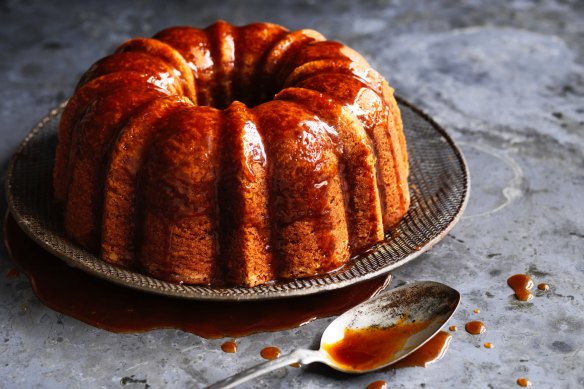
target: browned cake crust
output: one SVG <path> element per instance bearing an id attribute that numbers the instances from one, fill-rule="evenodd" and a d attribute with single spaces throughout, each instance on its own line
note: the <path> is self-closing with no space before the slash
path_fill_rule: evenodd
<path id="1" fill-rule="evenodd" d="M 123 43 L 113 54 L 98 61 L 83 75 L 62 116 L 54 172 L 54 190 L 57 201 L 63 205 L 65 230 L 74 241 L 99 253 L 106 262 L 144 271 L 161 279 L 196 284 L 255 286 L 279 278 L 307 277 L 339 268 L 349 260 L 351 255 L 383 239 L 385 232 L 401 220 L 409 207 L 407 152 L 399 109 L 388 84 L 357 52 L 312 30 L 288 31 L 280 26 L 263 22 L 237 27 L 220 21 L 204 29 L 178 26 L 161 31 L 152 38 L 136 38 Z"/>

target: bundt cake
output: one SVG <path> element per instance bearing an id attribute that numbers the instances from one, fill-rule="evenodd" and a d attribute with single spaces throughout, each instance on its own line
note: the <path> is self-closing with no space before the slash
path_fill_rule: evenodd
<path id="1" fill-rule="evenodd" d="M 289 31 L 275 24 L 255 23 L 238 28 L 221 21 L 206 28 L 176 27 L 163 30 L 152 37 L 127 40 L 112 54 L 98 61 L 84 74 L 62 115 L 53 177 L 55 198 L 63 207 L 65 231 L 75 242 L 100 255 L 104 261 L 144 272 L 161 279 L 192 284 L 255 286 L 272 280 L 312 276 L 341 267 L 355 253 L 383 239 L 385 231 L 399 222 L 409 207 L 407 153 L 398 106 L 388 83 L 355 51 L 312 30 Z"/>

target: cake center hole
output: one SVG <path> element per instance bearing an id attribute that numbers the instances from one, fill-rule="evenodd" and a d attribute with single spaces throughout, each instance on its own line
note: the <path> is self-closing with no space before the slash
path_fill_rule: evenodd
<path id="1" fill-rule="evenodd" d="M 199 106 L 209 106 L 219 109 L 224 109 L 237 100 L 250 108 L 272 100 L 280 88 L 273 80 L 259 80 L 258 77 L 253 77 L 245 83 L 241 80 L 237 80 L 231 77 L 215 73 L 209 85 L 204 85 L 198 80 L 195 81 Z"/>

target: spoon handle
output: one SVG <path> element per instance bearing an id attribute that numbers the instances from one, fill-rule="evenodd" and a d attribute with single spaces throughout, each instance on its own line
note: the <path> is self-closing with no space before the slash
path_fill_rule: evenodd
<path id="1" fill-rule="evenodd" d="M 228 378 L 217 382 L 207 387 L 206 389 L 224 389 L 231 388 L 254 378 L 258 377 L 278 368 L 294 363 L 309 364 L 318 361 L 324 361 L 323 355 L 319 351 L 299 349 L 289 354 L 280 357 L 274 360 L 268 361 L 249 368 Z"/>

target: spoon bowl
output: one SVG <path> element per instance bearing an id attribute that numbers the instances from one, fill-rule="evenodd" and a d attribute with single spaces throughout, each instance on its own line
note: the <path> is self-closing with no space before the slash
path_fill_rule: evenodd
<path id="1" fill-rule="evenodd" d="M 388 291 L 349 310 L 337 318 L 327 327 L 322 336 L 319 350 L 298 350 L 274 360 L 257 365 L 208 387 L 209 389 L 230 388 L 280 367 L 299 362 L 304 365 L 316 362 L 324 363 L 337 370 L 347 373 L 365 373 L 385 367 L 404 358 L 422 346 L 438 332 L 454 313 L 460 301 L 460 293 L 452 288 L 440 283 L 431 281 L 423 281 L 405 285 Z"/>

